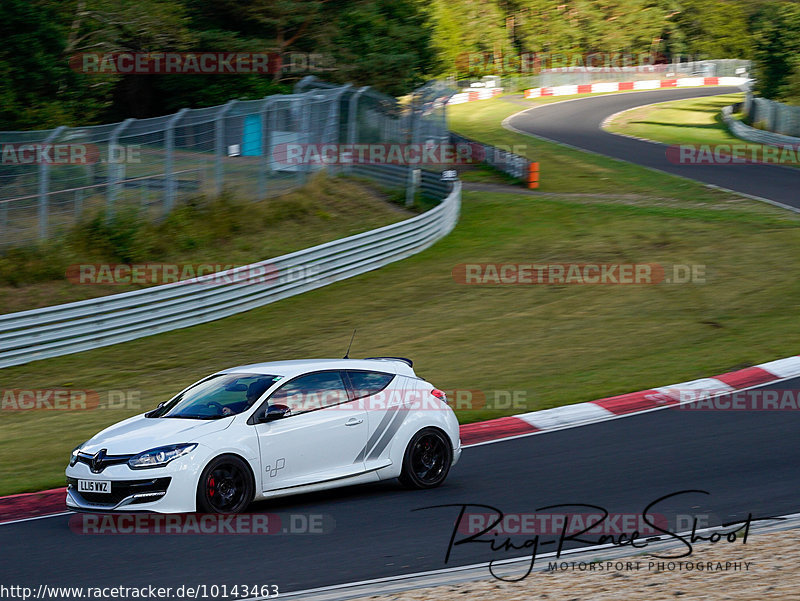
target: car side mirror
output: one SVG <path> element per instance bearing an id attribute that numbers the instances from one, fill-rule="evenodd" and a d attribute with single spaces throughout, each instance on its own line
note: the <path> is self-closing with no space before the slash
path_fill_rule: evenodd
<path id="1" fill-rule="evenodd" d="M 163 401 L 158 404 L 156 408 L 151 410 L 150 411 L 145 413 L 145 417 L 151 417 L 157 412 L 165 406 L 166 402 L 167 401 Z"/>
<path id="2" fill-rule="evenodd" d="M 291 409 L 287 406 L 279 404 L 270 405 L 259 421 L 262 423 L 268 422 L 287 417 L 291 414 Z"/>

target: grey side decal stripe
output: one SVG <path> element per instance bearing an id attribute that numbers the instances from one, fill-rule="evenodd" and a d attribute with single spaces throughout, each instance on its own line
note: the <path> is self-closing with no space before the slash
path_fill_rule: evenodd
<path id="1" fill-rule="evenodd" d="M 369 455 L 368 459 L 374 459 L 378 457 L 386 447 L 394 436 L 407 416 L 408 412 L 407 410 L 403 410 L 396 412 L 395 416 L 390 425 L 381 439 Z"/>
<path id="2" fill-rule="evenodd" d="M 399 406 L 395 407 L 392 407 L 387 410 L 378 426 L 371 436 L 354 461 L 354 464 L 364 460 L 368 452 L 372 448 L 388 425 L 394 414 L 399 408 Z"/>

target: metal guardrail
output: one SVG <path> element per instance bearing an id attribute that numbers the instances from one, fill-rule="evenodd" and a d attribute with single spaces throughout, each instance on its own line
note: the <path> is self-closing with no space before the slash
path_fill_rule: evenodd
<path id="1" fill-rule="evenodd" d="M 797 147 L 800 143 L 800 138 L 781 134 L 763 130 L 752 127 L 737 119 L 733 115 L 734 109 L 734 105 L 730 105 L 722 108 L 722 119 L 731 133 L 737 137 L 750 142 L 775 146 L 790 146 Z"/>
<path id="2" fill-rule="evenodd" d="M 477 141 L 461 135 L 450 132 L 450 139 L 453 144 L 469 144 L 473 146 L 478 146 L 483 148 L 483 162 L 488 164 L 505 173 L 523 181 L 527 181 L 529 170 L 530 160 L 527 158 L 497 147 Z"/>
<path id="3" fill-rule="evenodd" d="M 776 139 L 780 145 L 786 144 L 785 137 L 800 138 L 800 106 L 794 106 L 763 98 L 755 97 L 752 92 L 748 90 L 742 108 L 742 112 L 747 123 L 752 126 L 757 126 L 756 129 L 784 137 Z"/>
<path id="4" fill-rule="evenodd" d="M 94 349 L 219 319 L 255 308 L 373 270 L 424 250 L 449 233 L 457 222 L 460 210 L 461 183 L 446 184 L 437 180 L 437 174 L 422 172 L 426 188 L 444 200 L 434 208 L 409 219 L 373 230 L 246 266 L 189 280 L 98 298 L 0 316 L 0 368 L 23 364 L 37 360 Z M 240 283 L 224 283 L 226 275 L 235 280 L 244 276 Z M 268 274 L 262 277 L 248 277 L 253 273 Z"/>
<path id="5" fill-rule="evenodd" d="M 409 185 L 409 181 L 413 167 L 389 164 L 379 165 L 353 165 L 348 172 L 356 176 L 362 176 L 376 181 L 388 188 L 401 190 Z M 419 189 L 426 198 L 439 199 L 447 195 L 450 189 L 449 183 L 442 181 L 438 173 L 422 170 L 419 185 Z"/>

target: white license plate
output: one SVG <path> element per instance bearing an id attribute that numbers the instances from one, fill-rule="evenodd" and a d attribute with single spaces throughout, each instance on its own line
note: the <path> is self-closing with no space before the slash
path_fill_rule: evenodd
<path id="1" fill-rule="evenodd" d="M 78 480 L 78 492 L 103 493 L 111 494 L 111 481 L 89 480 Z"/>

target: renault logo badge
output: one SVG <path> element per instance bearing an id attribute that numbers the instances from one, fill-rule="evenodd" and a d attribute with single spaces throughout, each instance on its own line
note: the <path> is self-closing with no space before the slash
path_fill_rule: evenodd
<path id="1" fill-rule="evenodd" d="M 103 464 L 106 457 L 107 449 L 101 449 L 92 457 L 91 464 L 91 471 L 94 473 L 100 473 L 104 468 Z"/>

